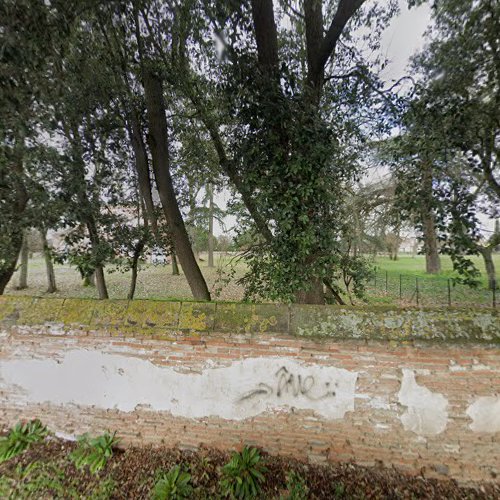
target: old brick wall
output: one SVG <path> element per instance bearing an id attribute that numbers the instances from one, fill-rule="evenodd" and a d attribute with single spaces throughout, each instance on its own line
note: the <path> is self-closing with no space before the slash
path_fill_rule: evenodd
<path id="1" fill-rule="evenodd" d="M 349 308 L 144 301 L 106 301 L 0 298 L 0 423 L 6 428 L 20 419 L 39 417 L 50 429 L 66 436 L 114 430 L 128 443 L 162 443 L 192 448 L 204 445 L 233 449 L 244 444 L 257 445 L 274 454 L 287 454 L 314 461 L 350 461 L 370 465 L 382 462 L 413 473 L 454 477 L 461 481 L 497 481 L 500 473 L 500 321 L 495 312 L 458 310 L 401 311 L 384 308 L 358 310 Z"/>

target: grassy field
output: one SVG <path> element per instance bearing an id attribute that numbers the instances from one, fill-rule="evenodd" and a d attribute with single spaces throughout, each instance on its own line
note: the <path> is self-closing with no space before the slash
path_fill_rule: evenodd
<path id="1" fill-rule="evenodd" d="M 427 278 L 446 278 L 454 276 L 453 268 L 451 260 L 449 256 L 440 256 L 442 271 L 439 275 L 430 275 L 425 272 L 425 258 L 422 254 L 414 257 L 406 255 L 401 255 L 397 261 L 390 260 L 387 256 L 377 256 L 374 264 L 382 270 L 386 270 L 392 274 L 404 274 L 414 276 L 419 276 Z M 483 281 L 486 285 L 486 276 L 483 258 L 479 256 L 471 256 L 470 258 L 481 273 Z M 497 276 L 500 271 L 500 253 L 496 253 L 493 258 L 497 272 Z"/>
<path id="2" fill-rule="evenodd" d="M 467 305 L 490 306 L 492 302 L 492 293 L 486 289 L 486 279 L 483 261 L 478 257 L 472 257 L 482 275 L 482 286 L 475 290 L 449 281 L 454 275 L 449 257 L 441 257 L 443 271 L 439 276 L 425 274 L 425 258 L 421 255 L 414 257 L 402 255 L 396 262 L 384 256 L 379 256 L 373 261 L 376 268 L 376 275 L 367 288 L 367 299 L 369 303 L 380 303 L 406 306 L 417 305 L 417 294 L 419 305 L 447 305 L 451 297 L 451 305 Z M 170 265 L 157 265 L 143 264 L 139 273 L 136 291 L 136 298 L 178 299 L 192 299 L 191 293 L 184 276 L 173 276 Z M 230 256 L 221 254 L 216 256 L 216 266 L 212 268 L 207 267 L 206 256 L 200 262 L 200 266 L 209 286 L 214 300 L 229 301 L 240 301 L 243 297 L 243 288 L 235 282 L 245 273 L 245 265 L 241 261 L 237 262 Z M 76 269 L 66 265 L 57 265 L 55 269 L 58 291 L 53 295 L 57 297 L 97 297 L 96 287 L 84 287 L 79 274 Z M 46 289 L 45 266 L 42 258 L 36 257 L 29 261 L 28 289 L 16 290 L 19 278 L 16 272 L 5 293 L 25 295 L 43 295 Z M 130 273 L 107 272 L 106 277 L 110 298 L 122 299 L 126 298 L 130 281 Z M 496 268 L 500 270 L 500 253 L 494 256 Z M 225 279 L 233 266 L 235 270 L 234 277 L 230 280 Z M 450 296 L 448 289 L 450 283 Z"/>
<path id="3" fill-rule="evenodd" d="M 441 256 L 442 273 L 435 275 L 425 273 L 425 256 L 419 255 L 414 257 L 403 255 L 395 262 L 384 256 L 378 256 L 374 262 L 376 269 L 374 278 L 368 285 L 368 293 L 369 301 L 374 303 L 398 304 L 403 306 L 417 305 L 430 306 L 444 305 L 465 306 L 477 306 L 488 307 L 493 305 L 493 293 L 487 289 L 487 279 L 483 259 L 479 256 L 472 256 L 471 259 L 481 274 L 479 287 L 474 289 L 457 283 L 452 279 L 458 276 L 453 270 L 451 259 L 447 256 Z M 500 270 L 500 254 L 495 254 L 494 261 L 496 269 Z"/>
<path id="4" fill-rule="evenodd" d="M 173 276 L 171 265 L 160 265 L 142 264 L 138 277 L 135 298 L 164 299 L 192 299 L 190 289 L 184 275 Z M 201 268 L 213 296 L 214 300 L 233 301 L 242 300 L 244 290 L 233 281 L 225 283 L 222 276 L 231 269 L 231 256 L 217 255 L 215 268 L 209 268 L 205 259 L 199 262 Z M 83 287 L 80 275 L 76 269 L 67 265 L 55 265 L 55 272 L 58 291 L 50 295 L 57 297 L 97 298 L 97 292 L 94 286 Z M 22 290 L 15 289 L 19 281 L 18 272 L 14 275 L 6 290 L 7 294 L 32 295 L 37 296 L 45 294 L 46 286 L 45 264 L 43 258 L 35 257 L 29 261 L 28 282 L 28 289 Z M 124 273 L 107 269 L 106 278 L 109 296 L 113 299 L 123 299 L 127 297 L 130 281 L 130 272 Z M 244 267 L 236 264 L 237 276 L 242 276 Z"/>

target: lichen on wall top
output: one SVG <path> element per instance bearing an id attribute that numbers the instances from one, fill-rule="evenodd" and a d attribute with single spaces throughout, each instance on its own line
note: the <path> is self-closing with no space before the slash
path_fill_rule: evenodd
<path id="1" fill-rule="evenodd" d="M 117 331 L 127 335 L 168 335 L 177 331 L 208 333 L 216 331 L 231 334 L 269 334 L 280 333 L 318 339 L 377 339 L 395 341 L 419 340 L 500 343 L 500 316 L 496 310 L 450 309 L 401 309 L 385 307 L 353 307 L 270 304 L 159 301 L 151 300 L 128 300 L 55 299 L 1 296 L 0 301 L 0 325 L 34 325 L 43 326 L 49 334 L 53 328 L 59 332 L 64 329 L 96 331 L 101 330 Z"/>

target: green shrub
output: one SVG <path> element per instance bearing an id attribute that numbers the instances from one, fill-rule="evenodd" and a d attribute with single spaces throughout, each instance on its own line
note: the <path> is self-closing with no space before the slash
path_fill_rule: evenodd
<path id="1" fill-rule="evenodd" d="M 37 419 L 24 423 L 20 422 L 13 427 L 7 436 L 0 438 L 0 463 L 1 463 L 19 454 L 29 447 L 33 443 L 42 441 L 48 433 L 47 428 Z"/>
<path id="2" fill-rule="evenodd" d="M 263 465 L 261 456 L 256 448 L 252 448 L 244 447 L 241 453 L 234 452 L 228 463 L 222 469 L 222 474 L 221 486 L 223 494 L 232 498 L 243 499 L 249 499 L 256 498 L 259 494 L 261 490 L 261 483 L 266 482 L 263 473 L 267 471 L 266 467 Z"/>
<path id="3" fill-rule="evenodd" d="M 181 469 L 181 468 L 178 464 L 170 469 L 170 471 L 162 474 L 156 483 L 153 490 L 153 500 L 180 500 L 190 498 L 192 491 L 192 486 L 190 485 L 191 475 Z"/>
<path id="4" fill-rule="evenodd" d="M 70 458 L 78 469 L 88 466 L 91 473 L 95 474 L 103 469 L 109 459 L 113 454 L 113 448 L 121 441 L 115 437 L 116 433 L 111 434 L 107 432 L 102 435 L 95 438 L 90 438 L 86 433 L 78 439 L 78 447 L 70 454 Z"/>
<path id="5" fill-rule="evenodd" d="M 286 481 L 287 490 L 287 494 L 281 499 L 286 500 L 306 500 L 308 497 L 309 490 L 304 479 L 301 475 L 294 471 L 290 471 L 286 476 L 287 482 Z"/>

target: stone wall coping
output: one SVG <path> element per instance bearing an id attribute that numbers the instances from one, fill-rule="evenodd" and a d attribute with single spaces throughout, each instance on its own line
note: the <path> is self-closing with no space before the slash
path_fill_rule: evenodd
<path id="1" fill-rule="evenodd" d="M 352 339 L 365 340 L 376 339 L 402 342 L 412 340 L 475 342 L 500 344 L 500 313 L 495 309 L 451 308 L 411 308 L 403 309 L 391 306 L 343 306 L 287 304 L 266 304 L 156 300 L 104 300 L 72 298 L 54 298 L 0 295 L 0 328 L 16 327 L 19 332 L 25 327 L 37 327 L 40 333 L 57 334 L 82 334 L 105 332 L 112 336 L 148 337 L 169 339 L 179 333 L 186 333 L 202 335 L 211 333 L 238 334 L 280 334 L 321 339 Z"/>

